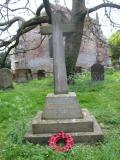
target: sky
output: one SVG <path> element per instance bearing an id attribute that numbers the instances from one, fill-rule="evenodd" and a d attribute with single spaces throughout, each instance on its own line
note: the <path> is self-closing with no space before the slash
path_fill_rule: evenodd
<path id="1" fill-rule="evenodd" d="M 97 11 L 97 12 L 99 16 L 101 27 L 103 32 L 107 39 L 108 38 L 109 38 L 113 32 L 114 32 L 120 28 L 113 27 L 115 28 L 112 27 L 110 23 L 105 16 L 104 11 L 104 9 L 101 9 Z M 72 0 L 49 0 L 50 2 L 55 4 L 55 1 L 58 1 L 58 5 L 59 4 L 63 6 L 67 6 L 70 10 L 72 7 Z M 102 0 L 86 0 L 86 4 L 87 8 L 90 8 L 102 3 L 104 1 Z M 35 12 L 37 7 L 42 3 L 42 0 L 29 0 L 30 2 L 30 3 L 29 7 Z M 118 10 L 114 9 L 112 12 L 112 18 L 115 22 L 120 24 L 120 10 L 118 13 Z M 11 2 L 15 2 L 18 1 L 18 3 L 13 3 L 10 7 L 14 8 L 21 7 L 25 4 L 27 0 L 11 0 Z M 30 14 L 24 13 L 23 15 L 23 11 L 18 11 L 20 12 L 16 12 L 17 16 L 23 16 L 26 20 L 30 19 L 33 15 L 29 13 Z M 96 16 L 96 12 L 93 13 L 89 15 L 92 17 L 95 18 Z M 110 0 L 113 1 L 115 3 L 120 4 L 120 0 Z M 11 26 L 11 32 L 13 32 L 15 27 L 16 29 L 17 27 L 17 23 L 16 25 L 13 29 Z M 6 0 L 0 0 L 0 3 L 3 3 L 1 2 Z M 6 36 L 4 35 L 6 34 L 2 35 L 2 36 Z M 11 17 L 13 16 L 12 14 Z"/>

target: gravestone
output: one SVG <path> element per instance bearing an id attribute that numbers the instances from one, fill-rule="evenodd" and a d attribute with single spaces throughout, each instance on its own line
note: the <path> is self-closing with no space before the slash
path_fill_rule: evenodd
<path id="1" fill-rule="evenodd" d="M 42 78 L 45 77 L 45 70 L 38 70 L 37 75 L 39 80 L 40 79 Z"/>
<path id="2" fill-rule="evenodd" d="M 49 138 L 54 134 L 60 131 L 69 132 L 73 136 L 75 143 L 77 142 L 88 143 L 93 143 L 104 140 L 103 139 L 103 134 L 100 127 L 94 117 L 90 115 L 88 111 L 85 109 L 81 109 L 79 104 L 76 98 L 76 94 L 73 92 L 68 92 L 67 80 L 65 62 L 63 39 L 62 33 L 65 32 L 64 29 L 63 25 L 61 23 L 61 15 L 58 11 L 54 11 L 52 15 L 52 22 L 53 26 L 52 27 L 53 39 L 54 65 L 53 63 L 54 73 L 54 93 L 47 94 L 45 106 L 43 112 L 39 112 L 35 118 L 33 120 L 29 130 L 28 131 L 25 136 L 26 140 L 35 144 L 40 143 L 48 143 Z M 70 32 L 74 32 L 73 30 L 69 30 Z M 45 33 L 46 35 L 46 31 L 45 29 Z M 50 31 L 48 31 L 49 33 L 50 35 Z"/>
<path id="3" fill-rule="evenodd" d="M 0 89 L 1 89 L 13 88 L 12 77 L 13 79 L 12 74 L 10 70 L 6 68 L 2 68 L 1 70 L 0 68 Z"/>
<path id="4" fill-rule="evenodd" d="M 93 64 L 91 68 L 91 79 L 94 81 L 100 81 L 104 80 L 104 66 L 99 63 L 95 63 L 97 64 Z"/>
<path id="5" fill-rule="evenodd" d="M 82 67 L 78 66 L 76 66 L 75 69 L 75 73 L 82 73 Z"/>
<path id="6" fill-rule="evenodd" d="M 14 77 L 16 82 L 19 83 L 25 83 L 32 79 L 31 69 L 30 71 L 30 69 L 16 69 L 15 72 L 15 76 Z"/>

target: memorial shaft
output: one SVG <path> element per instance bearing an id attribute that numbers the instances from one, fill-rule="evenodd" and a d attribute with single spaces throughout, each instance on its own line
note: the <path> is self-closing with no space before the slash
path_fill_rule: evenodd
<path id="1" fill-rule="evenodd" d="M 64 47 L 63 35 L 61 21 L 61 14 L 57 12 L 55 13 L 53 13 L 52 16 L 53 32 L 52 30 L 53 34 L 53 52 L 54 58 L 53 62 L 54 78 L 55 87 L 54 90 L 55 94 L 64 94 L 68 93 L 67 78 L 65 62 L 65 58 Z"/>

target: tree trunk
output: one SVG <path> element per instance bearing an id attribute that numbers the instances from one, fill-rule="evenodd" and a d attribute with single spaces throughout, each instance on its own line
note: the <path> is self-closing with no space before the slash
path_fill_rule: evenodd
<path id="1" fill-rule="evenodd" d="M 84 26 L 85 14 L 86 10 L 85 5 L 85 0 L 73 0 L 72 4 L 73 8 L 72 9 L 72 14 L 71 21 L 74 25 L 75 23 L 75 31 L 74 33 L 70 33 L 70 34 L 66 36 L 65 50 L 66 60 L 67 75 L 69 78 L 69 76 L 74 74 L 76 62 L 79 54 L 79 51 L 81 43 L 83 31 Z"/>

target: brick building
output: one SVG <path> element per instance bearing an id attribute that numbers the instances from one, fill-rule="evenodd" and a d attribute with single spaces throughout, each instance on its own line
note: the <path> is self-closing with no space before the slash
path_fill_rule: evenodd
<path id="1" fill-rule="evenodd" d="M 37 26 L 36 28 L 32 30 L 27 33 L 22 37 L 21 38 L 18 46 L 16 50 L 16 54 L 11 56 L 11 68 L 14 72 L 17 69 L 27 69 L 25 68 L 31 69 L 32 73 L 32 74 L 36 79 L 37 73 L 40 70 L 44 70 L 49 73 L 53 71 L 53 62 L 52 37 L 51 35 L 47 36 L 41 36 L 40 31 L 40 26 Z M 106 40 L 99 24 L 99 20 L 98 15 L 96 15 L 96 19 L 93 19 L 89 17 L 87 17 L 85 23 L 83 36 L 78 58 L 76 65 L 77 66 L 84 68 L 90 68 L 96 61 L 96 57 L 97 57 L 101 58 L 102 64 L 106 66 L 110 64 L 110 60 L 108 50 L 107 44 L 103 43 L 102 41 L 106 42 Z M 68 11 L 64 8 L 59 6 L 59 8 L 61 11 L 65 23 L 69 21 L 70 17 L 70 15 Z M 100 38 L 98 40 L 97 36 L 98 37 Z M 41 45 L 41 41 L 43 41 L 42 43 Z"/>

